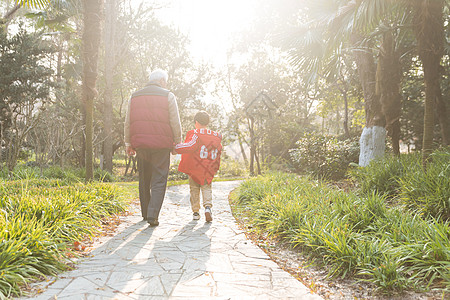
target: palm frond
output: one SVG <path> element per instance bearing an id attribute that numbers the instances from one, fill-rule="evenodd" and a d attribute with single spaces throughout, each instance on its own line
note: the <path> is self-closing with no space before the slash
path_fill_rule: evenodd
<path id="1" fill-rule="evenodd" d="M 347 35 L 352 32 L 355 24 L 354 16 L 359 6 L 359 4 L 355 1 L 351 1 L 336 9 L 334 16 L 329 19 L 328 23 L 328 27 L 330 30 L 330 36 L 335 36 L 340 38 L 349 36 Z"/>
<path id="2" fill-rule="evenodd" d="M 79 0 L 16 0 L 16 4 L 20 5 L 20 6 L 29 8 L 42 9 L 47 8 L 51 6 L 59 10 L 72 10 L 77 7 L 81 7 L 81 1 Z"/>
<path id="3" fill-rule="evenodd" d="M 292 28 L 281 33 L 273 37 L 275 43 L 283 49 L 299 48 L 307 47 L 318 44 L 323 43 L 323 29 L 307 25 L 298 27 Z"/>
<path id="4" fill-rule="evenodd" d="M 325 56 L 326 45 L 323 38 L 323 28 L 306 25 L 298 28 L 294 28 L 279 35 L 278 34 L 277 40 L 278 44 L 288 53 L 290 64 L 300 72 L 304 73 L 306 78 L 307 84 L 310 85 L 314 83 L 317 79 L 322 66 L 323 57 Z"/>
<path id="5" fill-rule="evenodd" d="M 305 5 L 308 17 L 314 20 L 319 24 L 324 25 L 328 23 L 330 19 L 335 18 L 336 12 L 339 8 L 341 6 L 339 1 L 331 0 L 319 0 L 321 1 L 313 0 L 306 0 Z"/>
<path id="6" fill-rule="evenodd" d="M 285 33 L 281 37 L 283 48 L 289 50 L 290 62 L 300 70 L 309 70 L 312 75 L 309 78 L 313 79 L 320 75 L 328 80 L 334 78 L 339 74 L 343 56 L 343 49 L 351 49 L 355 51 L 374 51 L 373 47 L 378 44 L 381 36 L 388 31 L 392 31 L 398 37 L 397 42 L 401 44 L 400 37 L 406 40 L 411 40 L 411 15 L 409 8 L 408 0 L 305 0 L 305 13 L 311 22 L 301 27 Z M 359 44 L 350 46 L 351 38 L 356 34 L 362 37 Z"/>
<path id="7" fill-rule="evenodd" d="M 16 0 L 16 3 L 21 6 L 24 7 L 33 8 L 37 8 L 39 9 L 47 7 L 50 3 L 50 0 Z"/>
<path id="8" fill-rule="evenodd" d="M 396 3 L 392 0 L 364 0 L 360 1 L 360 5 L 355 13 L 355 29 L 361 32 L 370 32 L 386 19 L 389 19 L 389 15 L 393 13 L 393 6 Z"/>

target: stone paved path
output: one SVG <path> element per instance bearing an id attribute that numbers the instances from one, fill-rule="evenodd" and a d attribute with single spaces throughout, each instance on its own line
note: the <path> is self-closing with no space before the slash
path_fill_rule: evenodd
<path id="1" fill-rule="evenodd" d="M 199 221 L 192 221 L 189 200 L 189 189 L 187 185 L 169 187 L 160 215 L 160 226 L 150 227 L 143 221 L 138 211 L 127 217 L 121 232 L 98 246 L 92 253 L 92 257 L 82 260 L 76 270 L 61 274 L 58 279 L 44 284 L 45 292 L 32 299 L 207 299 L 321 299 L 289 274 L 281 269 L 260 249 L 245 237 L 244 233 L 238 227 L 228 205 L 228 196 L 231 190 L 237 186 L 240 182 L 213 182 L 213 223 L 205 223 L 203 211 Z"/>

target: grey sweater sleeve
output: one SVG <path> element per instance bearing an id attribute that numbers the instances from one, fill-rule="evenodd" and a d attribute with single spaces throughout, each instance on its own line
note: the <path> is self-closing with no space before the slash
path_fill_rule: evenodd
<path id="1" fill-rule="evenodd" d="M 130 114 L 131 98 L 128 103 L 127 109 L 126 116 L 124 124 L 124 138 L 125 146 L 131 146 L 130 141 Z"/>
<path id="2" fill-rule="evenodd" d="M 169 118 L 171 129 L 172 127 L 173 139 L 174 143 L 177 144 L 181 142 L 181 131 L 182 133 L 181 125 L 178 108 L 175 95 L 173 93 L 169 93 L 168 97 L 169 111 Z"/>

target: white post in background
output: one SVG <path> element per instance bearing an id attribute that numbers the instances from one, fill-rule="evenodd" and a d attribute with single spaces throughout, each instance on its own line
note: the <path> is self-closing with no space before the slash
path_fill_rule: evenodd
<path id="1" fill-rule="evenodd" d="M 365 167 L 374 159 L 384 156 L 385 152 L 386 128 L 378 126 L 373 126 L 368 128 L 366 127 L 364 128 L 360 138 L 360 147 L 359 166 Z"/>

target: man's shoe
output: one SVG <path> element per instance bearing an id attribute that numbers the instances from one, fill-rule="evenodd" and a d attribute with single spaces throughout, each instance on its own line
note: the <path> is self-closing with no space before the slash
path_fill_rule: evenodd
<path id="1" fill-rule="evenodd" d="M 205 207 L 205 216 L 206 222 L 211 222 L 212 220 L 212 215 L 211 208 L 209 207 Z"/>
<path id="2" fill-rule="evenodd" d="M 200 218 L 200 214 L 198 212 L 194 212 L 193 215 L 193 220 L 199 220 Z"/>
<path id="3" fill-rule="evenodd" d="M 159 224 L 159 223 L 158 219 L 148 219 L 147 221 L 150 226 L 153 227 L 158 226 Z"/>

